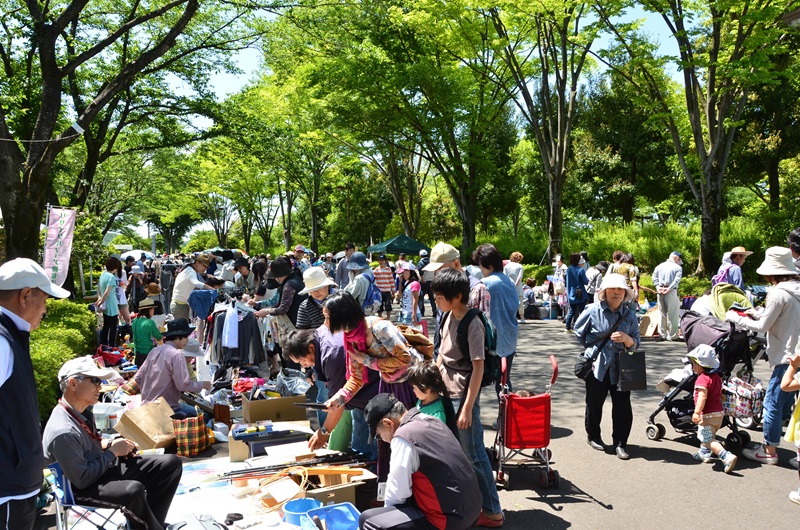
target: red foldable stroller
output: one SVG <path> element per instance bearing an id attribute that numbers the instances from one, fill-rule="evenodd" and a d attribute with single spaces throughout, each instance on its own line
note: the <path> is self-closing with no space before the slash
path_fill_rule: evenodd
<path id="1" fill-rule="evenodd" d="M 551 452 L 548 448 L 551 434 L 551 387 L 555 384 L 558 374 L 558 364 L 555 356 L 551 355 L 552 375 L 544 393 L 528 397 L 522 397 L 510 392 L 507 385 L 508 375 L 505 358 L 501 359 L 502 381 L 497 432 L 494 445 L 489 451 L 491 462 L 497 464 L 496 483 L 498 487 L 509 488 L 509 476 L 503 468 L 512 467 L 523 469 L 533 465 L 545 466 L 539 471 L 538 484 L 544 488 L 558 488 L 560 481 L 559 473 L 550 467 Z M 525 454 L 524 450 L 534 450 Z"/>

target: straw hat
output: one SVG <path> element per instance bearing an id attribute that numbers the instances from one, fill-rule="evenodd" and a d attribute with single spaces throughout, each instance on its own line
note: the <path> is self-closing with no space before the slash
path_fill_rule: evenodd
<path id="1" fill-rule="evenodd" d="M 153 282 L 151 282 L 146 286 L 145 290 L 148 294 L 149 295 L 157 295 L 161 294 L 161 290 L 157 283 Z"/>
<path id="2" fill-rule="evenodd" d="M 687 357 L 695 361 L 705 369 L 715 370 L 719 368 L 719 361 L 715 350 L 711 345 L 701 344 L 688 353 Z"/>
<path id="3" fill-rule="evenodd" d="M 140 310 L 155 307 L 155 303 L 153 299 L 149 298 L 146 298 L 139 302 L 138 309 Z"/>
<path id="4" fill-rule="evenodd" d="M 616 273 L 612 273 L 605 276 L 597 293 L 598 300 L 605 301 L 605 289 L 612 288 L 621 288 L 626 290 L 624 302 L 632 301 L 634 295 L 633 290 L 628 286 L 624 276 Z"/>
<path id="5" fill-rule="evenodd" d="M 332 286 L 336 284 L 326 273 L 321 267 L 315 267 L 310 267 L 303 272 L 303 279 L 305 288 L 297 294 L 303 295 L 323 288 L 327 286 Z"/>
<path id="6" fill-rule="evenodd" d="M 756 271 L 759 274 L 765 276 L 774 276 L 797 275 L 798 272 L 795 266 L 793 257 L 789 248 L 781 247 L 769 247 L 765 254 L 765 258 L 763 262 Z"/>
<path id="7" fill-rule="evenodd" d="M 730 252 L 731 255 L 737 254 L 741 254 L 747 256 L 748 256 L 754 253 L 752 251 L 748 251 L 742 246 L 738 246 L 733 248 Z"/>
<path id="8" fill-rule="evenodd" d="M 199 254 L 198 256 L 194 258 L 194 262 L 199 263 L 209 268 L 211 261 L 208 255 L 204 254 Z"/>

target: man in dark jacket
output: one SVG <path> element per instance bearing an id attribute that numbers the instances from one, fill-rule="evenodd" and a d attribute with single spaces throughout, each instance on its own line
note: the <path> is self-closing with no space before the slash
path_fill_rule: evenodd
<path id="1" fill-rule="evenodd" d="M 434 530 L 463 530 L 473 525 L 480 516 L 482 499 L 476 477 L 457 440 L 441 420 L 421 413 L 416 408 L 406 411 L 405 406 L 392 395 L 383 393 L 371 399 L 365 410 L 365 416 L 372 436 L 391 443 L 392 451 L 385 495 L 385 507 L 368 510 L 361 514 L 359 525 L 361 529 L 372 530 L 396 528 Z"/>
<path id="2" fill-rule="evenodd" d="M 32 527 L 35 520 L 35 503 L 42 481 L 43 462 L 37 391 L 30 355 L 30 332 L 38 327 L 46 310 L 47 297 L 66 298 L 70 292 L 51 283 L 45 271 L 34 261 L 22 257 L 9 261 L 0 267 L 0 478 L 0 528 L 26 530 Z"/>

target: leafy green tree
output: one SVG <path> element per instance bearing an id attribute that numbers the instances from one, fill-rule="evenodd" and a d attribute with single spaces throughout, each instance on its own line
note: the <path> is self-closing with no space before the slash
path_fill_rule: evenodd
<path id="1" fill-rule="evenodd" d="M 650 98 L 671 136 L 680 169 L 695 198 L 702 208 L 700 246 L 701 250 L 697 273 L 706 273 L 715 270 L 720 261 L 720 243 L 725 177 L 735 136 L 740 127 L 747 100 L 755 86 L 773 82 L 779 77 L 772 57 L 789 53 L 789 42 L 782 37 L 788 30 L 779 20 L 786 4 L 767 0 L 755 4 L 746 0 L 736 0 L 687 3 L 682 1 L 642 0 L 639 4 L 647 11 L 661 17 L 677 47 L 680 55 L 673 60 L 679 70 L 683 86 L 682 101 L 676 101 L 664 78 L 664 68 L 673 58 L 658 55 L 653 46 L 636 33 L 636 28 L 614 22 L 601 5 L 597 11 L 618 40 L 622 57 L 608 57 L 610 64 L 626 65 L 618 69 L 640 92 Z M 684 136 L 681 126 L 683 119 L 688 119 L 689 137 Z"/>
<path id="2" fill-rule="evenodd" d="M 401 147 L 420 146 L 420 152 L 444 182 L 462 222 L 463 246 L 473 246 L 475 239 L 478 193 L 484 183 L 482 171 L 487 165 L 483 158 L 490 126 L 503 115 L 507 97 L 452 55 L 433 37 L 429 17 L 406 3 L 379 0 L 361 4 L 324 4 L 309 8 L 294 8 L 271 26 L 267 42 L 267 64 L 282 77 L 294 76 L 313 89 L 313 94 L 326 101 L 326 108 L 332 115 L 334 126 L 366 141 L 375 140 Z"/>
<path id="3" fill-rule="evenodd" d="M 0 203 L 7 233 L 6 248 L 9 257 L 36 257 L 39 227 L 46 201 L 56 202 L 51 179 L 51 170 L 58 155 L 88 130 L 93 141 L 102 141 L 106 121 L 100 114 L 114 105 L 136 80 L 151 73 L 181 65 L 188 70 L 204 67 L 202 60 L 193 65 L 187 58 L 194 54 L 223 46 L 244 35 L 236 25 L 255 4 L 239 6 L 226 2 L 201 2 L 197 0 L 92 2 L 81 0 L 66 3 L 1 1 L 0 6 L 3 21 L 0 54 L 3 66 L 0 76 L 0 141 Z M 64 101 L 65 88 L 77 96 L 75 85 L 86 92 L 68 103 Z M 87 197 L 88 174 L 75 195 Z M 87 153 L 98 153 L 92 147 Z"/>

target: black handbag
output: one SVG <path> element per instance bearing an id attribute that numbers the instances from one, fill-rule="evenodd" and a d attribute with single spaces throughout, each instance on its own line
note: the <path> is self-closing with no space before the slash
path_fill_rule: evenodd
<path id="1" fill-rule="evenodd" d="M 646 364 L 645 351 L 641 350 L 633 351 L 624 350 L 618 354 L 617 363 L 619 370 L 618 388 L 622 391 L 647 390 L 646 373 Z"/>
<path id="2" fill-rule="evenodd" d="M 599 339 L 593 343 L 593 345 L 602 340 L 602 342 L 591 357 L 586 357 L 582 354 L 579 354 L 573 369 L 575 376 L 583 380 L 587 379 L 592 370 L 594 362 L 597 358 L 611 336 L 618 328 L 624 316 L 624 309 L 609 332 L 601 339 Z"/>

